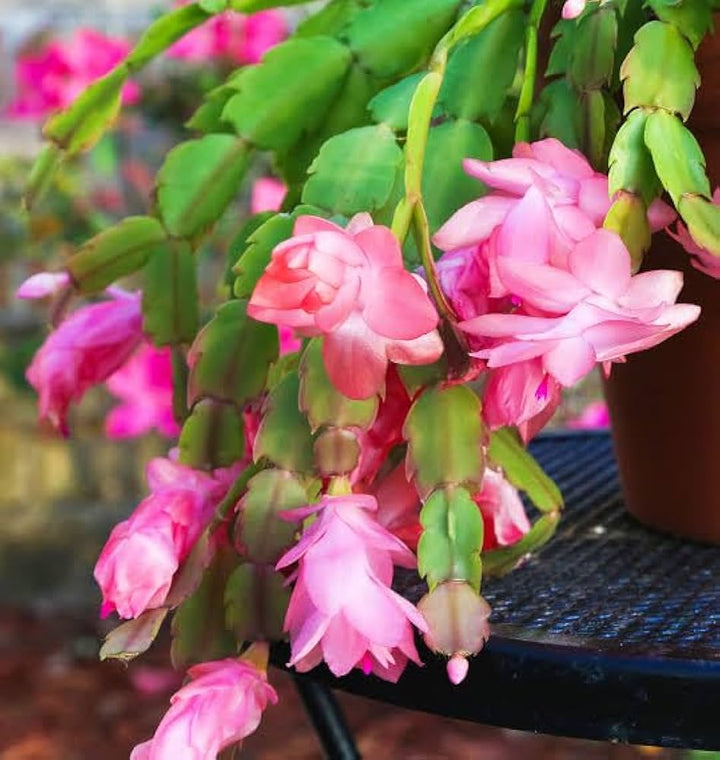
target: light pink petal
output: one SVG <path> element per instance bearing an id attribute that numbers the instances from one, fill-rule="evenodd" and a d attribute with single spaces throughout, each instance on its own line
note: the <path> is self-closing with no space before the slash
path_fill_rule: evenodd
<path id="1" fill-rule="evenodd" d="M 70 284 L 70 278 L 68 272 L 59 272 L 55 273 L 45 272 L 41 272 L 30 277 L 23 282 L 16 292 L 16 297 L 22 299 L 41 299 L 54 295 Z"/>
<path id="2" fill-rule="evenodd" d="M 373 220 L 370 214 L 366 212 L 360 212 L 353 216 L 349 221 L 345 229 L 348 234 L 354 237 L 365 230 L 373 227 Z"/>
<path id="3" fill-rule="evenodd" d="M 512 198 L 490 195 L 472 202 L 459 209 L 433 236 L 433 241 L 438 248 L 445 251 L 450 251 L 479 244 L 488 238 L 495 228 L 503 222 L 511 209 L 518 202 Z"/>
<path id="4" fill-rule="evenodd" d="M 371 330 L 387 338 L 395 340 L 410 340 L 415 339 L 431 331 L 437 326 L 438 320 L 437 312 L 423 288 L 409 272 L 400 268 L 384 268 L 377 270 L 373 270 L 363 283 L 364 308 L 363 317 Z"/>
<path id="5" fill-rule="evenodd" d="M 519 298 L 522 302 L 544 311 L 556 314 L 566 313 L 581 300 L 589 294 L 589 289 L 577 278 L 570 273 L 556 267 L 501 256 L 496 261 L 498 273 L 509 293 Z"/>
<path id="6" fill-rule="evenodd" d="M 319 232 L 331 232 L 344 234 L 343 228 L 332 222 L 320 217 L 307 215 L 298 217 L 294 225 L 293 234 L 294 237 L 312 235 Z"/>
<path id="7" fill-rule="evenodd" d="M 315 315 L 315 323 L 318 329 L 324 333 L 330 333 L 348 319 L 356 304 L 361 285 L 361 280 L 357 276 L 346 277 L 344 282 L 337 291 L 332 301 L 327 305 L 320 308 Z"/>
<path id="8" fill-rule="evenodd" d="M 588 0 L 566 0 L 563 6 L 562 13 L 562 17 L 568 20 L 577 18 L 583 11 Z"/>
<path id="9" fill-rule="evenodd" d="M 610 298 L 617 298 L 627 290 L 631 283 L 631 257 L 621 238 L 616 233 L 603 229 L 599 229 L 579 243 L 570 254 L 569 261 L 570 270 L 574 276 L 594 291 Z"/>
<path id="10" fill-rule="evenodd" d="M 462 164 L 466 173 L 480 180 L 487 185 L 494 189 L 517 196 L 521 196 L 532 186 L 538 170 L 543 169 L 538 163 L 532 159 L 513 158 L 488 162 L 472 159 L 465 159 Z"/>
<path id="11" fill-rule="evenodd" d="M 605 217 L 610 208 L 611 204 L 608 188 L 608 178 L 604 175 L 596 175 L 592 177 L 581 181 L 578 198 L 578 206 L 594 223 L 598 227 L 602 225 Z"/>
<path id="12" fill-rule="evenodd" d="M 551 252 L 551 241 L 554 237 L 553 232 L 555 225 L 548 203 L 538 189 L 532 186 L 507 215 L 497 236 L 496 248 L 498 256 L 506 256 L 521 261 L 529 261 L 537 263 L 548 263 Z"/>
<path id="13" fill-rule="evenodd" d="M 578 151 L 568 148 L 561 142 L 555 138 L 547 138 L 530 144 L 524 143 L 517 144 L 513 150 L 513 156 L 530 157 L 550 166 L 558 172 L 562 174 L 577 180 L 583 180 L 596 176 L 594 171 L 584 156 Z"/>
<path id="14" fill-rule="evenodd" d="M 667 227 L 675 221 L 677 215 L 673 208 L 666 203 L 659 199 L 655 199 L 651 204 L 648 210 L 648 220 L 652 232 L 656 232 Z"/>
<path id="15" fill-rule="evenodd" d="M 597 362 L 597 358 L 591 344 L 582 337 L 559 340 L 555 347 L 546 353 L 543 358 L 543 364 L 548 373 L 565 387 L 571 387 L 591 371 Z"/>
<path id="16" fill-rule="evenodd" d="M 404 365 L 419 365 L 430 364 L 439 359 L 443 352 L 444 347 L 437 329 L 412 340 L 404 341 L 393 341 L 387 344 L 386 349 L 387 358 L 394 363 Z"/>
<path id="17" fill-rule="evenodd" d="M 681 272 L 673 270 L 657 270 L 638 274 L 632 277 L 628 287 L 617 300 L 621 307 L 634 310 L 651 308 L 660 305 L 667 305 L 675 302 L 682 288 L 683 282 L 683 276 Z"/>
<path id="18" fill-rule="evenodd" d="M 323 346 L 324 364 L 332 382 L 340 392 L 352 399 L 361 399 L 368 398 L 381 392 L 385 382 L 388 360 L 386 353 L 386 341 L 370 330 L 359 315 L 353 313 L 336 331 L 325 336 Z"/>
<path id="19" fill-rule="evenodd" d="M 373 269 L 386 268 L 403 269 L 402 252 L 398 241 L 389 228 L 378 225 L 374 226 L 370 225 L 362 226 L 353 235 L 353 241 L 364 251 L 370 265 Z"/>

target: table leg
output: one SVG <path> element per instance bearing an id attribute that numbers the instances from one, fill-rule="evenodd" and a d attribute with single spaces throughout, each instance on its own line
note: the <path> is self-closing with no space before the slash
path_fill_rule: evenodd
<path id="1" fill-rule="evenodd" d="M 331 690 L 326 686 L 317 682 L 306 676 L 294 675 L 295 684 L 298 691 L 324 750 L 327 760 L 362 760 L 360 756 L 341 709 Z"/>

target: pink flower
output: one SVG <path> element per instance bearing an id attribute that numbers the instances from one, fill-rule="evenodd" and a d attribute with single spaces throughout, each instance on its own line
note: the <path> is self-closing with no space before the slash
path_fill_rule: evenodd
<path id="1" fill-rule="evenodd" d="M 516 425 L 525 442 L 530 440 L 550 419 L 561 402 L 562 392 L 560 384 L 544 370 L 541 360 L 536 359 L 491 370 L 483 394 L 483 418 L 492 430 L 505 426 Z"/>
<path id="2" fill-rule="evenodd" d="M 82 27 L 68 40 L 52 40 L 35 53 L 21 56 L 16 64 L 16 83 L 17 95 L 9 107 L 8 115 L 17 118 L 40 119 L 55 111 L 68 107 L 86 87 L 107 73 L 127 55 L 132 45 L 123 38 L 107 36 L 96 30 Z M 140 91 L 136 83 L 127 83 L 122 90 L 123 103 L 128 106 L 137 103 L 140 97 Z"/>
<path id="3" fill-rule="evenodd" d="M 285 621 L 285 628 L 290 634 L 292 652 L 290 663 L 302 672 L 308 671 L 324 659 L 331 671 L 340 677 L 356 667 L 393 682 L 398 679 L 409 659 L 420 663 L 414 642 L 412 624 L 422 631 L 426 630 L 425 621 L 415 607 L 390 589 L 394 566 L 415 567 L 415 556 L 373 518 L 378 503 L 371 495 L 353 494 L 347 496 L 324 496 L 319 504 L 306 508 L 302 514 L 320 511 L 318 519 L 305 530 L 298 544 L 281 558 L 278 569 L 298 563 L 294 587 Z"/>
<path id="4" fill-rule="evenodd" d="M 141 435 L 155 429 L 167 437 L 175 437 L 180 431 L 173 415 L 173 389 L 171 355 L 169 348 L 156 348 L 148 343 L 143 343 L 134 355 L 105 382 L 109 391 L 123 402 L 109 412 L 105 425 L 106 433 L 110 438 L 126 438 Z"/>
<path id="5" fill-rule="evenodd" d="M 280 356 L 290 353 L 296 352 L 300 350 L 302 346 L 302 341 L 295 337 L 293 330 L 290 328 L 281 326 L 279 329 L 279 337 L 280 341 L 279 348 L 279 352 Z"/>
<path id="6" fill-rule="evenodd" d="M 695 268 L 716 279 L 720 279 L 720 257 L 714 255 L 694 241 L 687 228 L 682 222 L 678 222 L 676 232 L 672 232 L 669 228 L 667 231 L 670 236 L 683 246 L 686 251 L 693 256 L 692 264 Z M 720 205 L 720 187 L 713 192 L 713 205 Z"/>
<path id="7" fill-rule="evenodd" d="M 261 177 L 255 181 L 252 187 L 250 207 L 251 213 L 255 214 L 267 211 L 279 211 L 287 193 L 287 188 L 285 184 L 279 180 L 271 177 Z"/>
<path id="8" fill-rule="evenodd" d="M 591 429 L 606 428 L 610 426 L 610 418 L 608 406 L 604 401 L 595 401 L 589 403 L 583 410 L 580 415 L 572 419 L 567 422 L 567 427 L 574 429 Z"/>
<path id="9" fill-rule="evenodd" d="M 488 467 L 485 471 L 481 491 L 474 497 L 483 515 L 485 528 L 483 546 L 483 550 L 512 545 L 521 539 L 530 529 L 530 523 L 519 495 L 515 487 L 506 480 L 503 474 Z"/>
<path id="10" fill-rule="evenodd" d="M 326 369 L 336 387 L 348 397 L 357 399 L 370 397 L 382 390 L 389 361 L 404 364 L 426 364 L 436 360 L 443 351 L 442 342 L 436 330 L 438 316 L 420 280 L 404 269 L 399 243 L 388 228 L 374 225 L 368 214 L 357 214 L 344 229 L 324 219 L 308 216 L 301 217 L 295 222 L 294 237 L 274 248 L 271 261 L 255 288 L 248 307 L 248 314 L 257 320 L 297 329 L 299 334 L 307 336 L 325 335 L 323 350 Z"/>
<path id="11" fill-rule="evenodd" d="M 222 750 L 239 742 L 256 730 L 268 703 L 277 704 L 276 691 L 267 682 L 266 675 L 246 661 L 227 659 L 199 664 L 187 671 L 192 680 L 172 696 L 170 708 L 161 721 L 152 739 L 135 747 L 130 760 L 214 760 Z"/>
<path id="12" fill-rule="evenodd" d="M 562 17 L 565 19 L 576 19 L 584 10 L 588 0 L 566 0 L 563 6 L 562 13 Z"/>
<path id="13" fill-rule="evenodd" d="M 502 367 L 541 357 L 543 369 L 561 385 L 569 387 L 588 374 L 595 364 L 622 361 L 627 354 L 651 348 L 698 319 L 700 308 L 694 305 L 674 303 L 682 287 L 682 276 L 679 272 L 660 270 L 632 276 L 630 255 L 618 235 L 606 230 L 598 230 L 571 250 L 568 272 L 545 265 L 528 265 L 513 270 L 513 287 L 519 298 L 535 304 L 540 302 L 555 303 L 570 293 L 577 299 L 575 305 L 569 303 L 563 315 L 543 317 L 520 314 L 486 314 L 463 323 L 462 329 L 491 341 L 490 347 L 474 353 L 480 358 L 486 359 L 489 367 Z"/>
<path id="14" fill-rule="evenodd" d="M 104 595 L 101 611 L 103 618 L 115 610 L 123 618 L 135 618 L 147 609 L 157 608 L 164 604 L 175 573 L 188 555 L 212 517 L 217 504 L 222 501 L 239 468 L 229 468 L 209 473 L 197 471 L 169 459 L 157 458 L 149 463 L 146 474 L 151 494 L 143 500 L 130 517 L 115 527 L 103 549 L 95 567 L 94 576 Z"/>
<path id="15" fill-rule="evenodd" d="M 106 380 L 128 360 L 142 340 L 142 318 L 139 294 L 129 294 L 115 289 L 111 300 L 79 308 L 63 321 L 48 337 L 36 354 L 26 374 L 27 380 L 40 395 L 40 417 L 48 420 L 63 433 L 67 434 L 67 414 L 70 403 L 78 401 L 89 388 Z"/>
<path id="16" fill-rule="evenodd" d="M 275 10 L 267 10 L 248 16 L 232 11 L 228 11 L 216 15 L 175 43 L 168 51 L 169 56 L 187 61 L 205 63 L 215 60 L 224 60 L 232 64 L 253 64 L 259 62 L 266 51 L 280 42 L 288 35 L 288 29 L 283 15 Z M 185 1 L 177 4 L 184 5 Z"/>

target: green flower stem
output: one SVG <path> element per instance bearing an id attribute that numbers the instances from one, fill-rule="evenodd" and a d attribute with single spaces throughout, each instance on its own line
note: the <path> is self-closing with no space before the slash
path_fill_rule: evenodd
<path id="1" fill-rule="evenodd" d="M 422 261 L 431 294 L 442 320 L 451 324 L 457 323 L 457 319 L 441 289 L 432 251 L 429 227 L 422 196 L 422 178 L 426 147 L 433 113 L 444 78 L 448 57 L 453 47 L 463 40 L 479 33 L 493 21 L 507 11 L 524 6 L 524 0 L 489 0 L 482 5 L 474 7 L 467 11 L 443 37 L 437 45 L 430 60 L 427 73 L 420 82 L 411 101 L 405 150 L 405 195 L 396 208 L 391 228 L 402 245 L 412 224 L 419 246 Z M 537 17 L 535 36 L 537 48 L 537 29 L 545 4 L 546 0 L 531 18 Z M 540 0 L 535 0 L 534 11 Z"/>
<path id="2" fill-rule="evenodd" d="M 525 65 L 522 85 L 515 118 L 516 122 L 515 142 L 526 142 L 530 140 L 530 114 L 534 98 L 537 73 L 539 27 L 547 5 L 547 0 L 534 0 L 530 13 L 526 32 Z"/>

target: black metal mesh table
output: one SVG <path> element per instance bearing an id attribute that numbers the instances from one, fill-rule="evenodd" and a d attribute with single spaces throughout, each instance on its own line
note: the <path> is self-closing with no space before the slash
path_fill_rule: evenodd
<path id="1" fill-rule="evenodd" d="M 300 683 L 306 703 L 313 713 L 313 694 L 327 696 L 326 685 L 409 708 L 477 722 L 559 735 L 675 747 L 720 750 L 720 549 L 681 541 L 644 529 L 625 512 L 608 433 L 564 433 L 541 436 L 532 446 L 533 453 L 559 484 L 566 499 L 566 512 L 554 539 L 521 567 L 503 578 L 484 581 L 484 594 L 493 607 L 493 635 L 483 652 L 472 661 L 467 680 L 457 688 L 448 683 L 443 662 L 423 650 L 424 669 L 409 668 L 396 686 L 356 673 L 339 680 L 322 670 Z M 397 577 L 398 590 L 415 602 L 425 591 L 417 577 L 407 573 Z M 347 746 L 342 750 L 325 743 L 330 757 L 355 757 Z M 276 650 L 277 663 L 285 660 L 287 650 Z M 314 715 L 321 733 L 323 715 Z M 334 717 L 325 708 L 324 717 Z"/>

